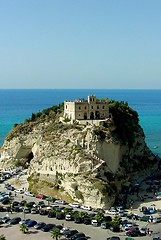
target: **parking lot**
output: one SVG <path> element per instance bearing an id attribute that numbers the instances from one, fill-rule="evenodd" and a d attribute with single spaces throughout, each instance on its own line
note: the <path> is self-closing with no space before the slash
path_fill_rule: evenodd
<path id="1" fill-rule="evenodd" d="M 16 213 L 16 212 L 10 213 L 4 212 L 0 212 L 0 218 L 8 213 L 10 218 L 17 216 L 21 217 L 21 219 L 28 218 L 36 220 L 38 222 L 52 223 L 56 225 L 60 225 L 62 224 L 66 227 L 72 229 L 76 229 L 80 232 L 84 232 L 87 237 L 92 240 L 96 240 L 100 239 L 105 240 L 109 237 L 114 236 L 119 236 L 121 240 L 125 240 L 127 236 L 125 231 L 117 232 L 113 232 L 108 229 L 103 229 L 99 226 L 100 227 L 95 227 L 91 225 L 77 224 L 73 221 L 59 220 L 55 218 L 49 218 L 45 215 L 35 214 L 20 212 Z M 44 232 L 40 230 L 37 230 L 33 228 L 30 228 L 28 234 L 23 234 L 20 230 L 19 224 L 15 225 L 10 225 L 6 223 L 0 227 L 0 234 L 4 234 L 7 240 L 29 239 L 31 240 L 37 237 L 41 240 L 47 239 L 45 240 L 51 239 L 51 232 Z M 144 215 L 138 210 L 142 206 L 151 206 L 155 205 L 159 209 L 161 205 L 160 200 L 156 201 L 152 198 L 153 192 L 148 193 L 150 194 L 144 194 L 146 197 L 142 203 L 137 200 L 137 193 L 128 196 L 134 200 L 133 208 L 130 210 L 135 214 Z M 132 237 L 135 239 L 153 239 L 153 236 L 160 234 L 160 229 L 161 223 L 156 224 L 137 220 L 132 219 L 131 222 L 138 224 L 140 228 L 145 227 L 149 228 L 153 234 L 139 237 Z M 31 196 L 28 196 L 17 191 L 15 197 L 15 192 L 12 192 L 13 196 L 13 201 L 19 201 L 25 200 L 29 202 L 33 201 L 37 203 L 42 200 Z M 7 191 L 5 187 L 5 183 L 0 183 L 0 192 Z M 49 202 L 43 199 L 47 207 Z M 152 215 L 154 216 L 158 216 L 158 213 Z M 121 219 L 126 219 L 126 216 Z M 145 187 L 149 187 L 149 185 Z M 75 209 L 78 210 L 78 208 Z M 129 209 L 126 210 L 129 211 Z"/>

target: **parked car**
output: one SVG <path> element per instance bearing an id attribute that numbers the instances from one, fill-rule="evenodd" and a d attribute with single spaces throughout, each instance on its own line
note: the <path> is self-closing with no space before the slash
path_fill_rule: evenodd
<path id="1" fill-rule="evenodd" d="M 96 208 L 92 211 L 94 212 L 98 213 L 97 212 L 101 213 L 105 213 L 105 210 L 104 210 L 100 208 Z"/>
<path id="2" fill-rule="evenodd" d="M 21 224 L 19 225 L 25 224 L 31 220 L 32 219 L 27 218 L 29 219 L 24 219 L 20 220 L 19 224 Z"/>
<path id="3" fill-rule="evenodd" d="M 38 209 L 34 208 L 31 208 L 31 214 L 35 214 L 39 213 Z"/>
<path id="4" fill-rule="evenodd" d="M 8 221 L 8 224 L 13 225 L 18 224 L 21 220 L 21 218 L 19 217 L 15 217 L 11 219 Z"/>
<path id="5" fill-rule="evenodd" d="M 41 199 L 45 199 L 46 197 L 46 196 L 42 194 L 39 194 L 35 195 L 35 197 Z"/>
<path id="6" fill-rule="evenodd" d="M 148 222 L 150 217 L 149 215 L 142 215 L 144 216 L 140 217 L 140 221 L 143 221 Z"/>
<path id="7" fill-rule="evenodd" d="M 106 214 L 115 215 L 119 214 L 119 212 L 113 207 L 110 209 L 105 211 Z"/>
<path id="8" fill-rule="evenodd" d="M 65 217 L 64 213 L 60 212 L 57 212 L 56 215 L 56 219 L 61 220 L 65 218 Z"/>
<path id="9" fill-rule="evenodd" d="M 154 237 L 153 235 L 153 240 L 160 240 L 160 236 L 159 235 L 155 235 Z"/>
<path id="10" fill-rule="evenodd" d="M 65 216 L 65 220 L 68 221 L 72 221 L 73 220 L 73 216 L 70 214 L 66 214 Z"/>
<path id="11" fill-rule="evenodd" d="M 3 223 L 7 223 L 10 219 L 10 217 L 9 216 L 5 216 L 1 218 L 1 222 Z"/>
<path id="12" fill-rule="evenodd" d="M 147 227 L 146 226 L 141 228 L 140 229 L 140 236 L 146 236 L 147 232 Z"/>
<path id="13" fill-rule="evenodd" d="M 51 223 L 50 223 L 48 224 L 47 224 L 43 227 L 41 229 L 42 231 L 47 232 L 51 230 L 55 225 Z"/>
<path id="14" fill-rule="evenodd" d="M 78 233 L 78 230 L 74 229 L 70 229 L 72 230 L 68 230 L 65 234 L 65 237 L 69 238 L 70 237 L 75 234 Z"/>
<path id="15" fill-rule="evenodd" d="M 1 200 L 1 203 L 5 205 L 9 204 L 10 202 L 10 198 L 3 198 L 5 199 Z"/>
<path id="16" fill-rule="evenodd" d="M 75 234 L 70 237 L 70 240 L 74 240 L 81 237 L 85 237 L 85 234 L 83 232 L 79 232 Z"/>
<path id="17" fill-rule="evenodd" d="M 68 205 L 71 207 L 78 208 L 80 207 L 79 203 L 69 203 Z"/>
<path id="18" fill-rule="evenodd" d="M 48 218 L 55 218 L 56 216 L 56 212 L 51 210 L 49 210 L 48 213 Z"/>
<path id="19" fill-rule="evenodd" d="M 91 220 L 91 225 L 97 227 L 99 224 L 97 220 L 96 219 L 92 219 L 94 220 Z"/>
<path id="20" fill-rule="evenodd" d="M 80 217 L 76 217 L 75 219 L 74 217 L 74 222 L 78 224 L 85 222 L 84 221 L 84 219 Z"/>
<path id="21" fill-rule="evenodd" d="M 84 224 L 89 225 L 91 224 L 91 219 L 89 218 L 84 218 Z"/>
<path id="22" fill-rule="evenodd" d="M 65 204 L 65 201 L 60 199 L 58 199 L 53 202 L 56 204 Z"/>
<path id="23" fill-rule="evenodd" d="M 157 223 L 161 222 L 161 216 L 158 216 L 153 218 L 153 223 Z"/>
<path id="24" fill-rule="evenodd" d="M 42 222 L 37 223 L 34 227 L 36 229 L 40 229 L 44 227 L 45 227 L 46 223 Z"/>
<path id="25" fill-rule="evenodd" d="M 48 215 L 48 210 L 44 209 L 40 209 L 39 212 L 40 215 Z"/>
<path id="26" fill-rule="evenodd" d="M 19 206 L 19 202 L 17 201 L 13 201 L 12 203 L 12 207 L 17 206 Z"/>
<path id="27" fill-rule="evenodd" d="M 2 206 L 0 204 L 0 212 L 4 212 L 6 209 Z"/>
<path id="28" fill-rule="evenodd" d="M 24 213 L 30 213 L 31 211 L 32 210 L 28 207 L 24 207 L 23 210 Z"/>
<path id="29" fill-rule="evenodd" d="M 24 190 L 22 189 L 15 189 L 14 192 L 22 194 L 24 193 Z"/>
<path id="30" fill-rule="evenodd" d="M 31 196 L 34 197 L 35 196 L 32 192 L 28 191 L 27 191 L 23 193 L 27 196 Z"/>
<path id="31" fill-rule="evenodd" d="M 80 208 L 84 210 L 91 211 L 92 209 L 92 207 L 90 206 L 80 206 Z"/>
<path id="32" fill-rule="evenodd" d="M 27 205 L 30 209 L 31 208 L 35 205 L 33 204 L 37 204 L 33 201 L 29 202 L 28 201 Z"/>
<path id="33" fill-rule="evenodd" d="M 132 230 L 128 230 L 126 233 L 127 236 L 136 237 L 141 235 L 140 232 L 140 230 L 138 229 L 130 229 Z"/>
<path id="34" fill-rule="evenodd" d="M 26 223 L 24 224 L 28 227 L 34 227 L 37 223 L 37 221 L 35 220 L 31 220 Z"/>
<path id="35" fill-rule="evenodd" d="M 38 204 L 38 206 L 45 207 L 45 205 L 44 201 L 39 201 Z"/>
<path id="36" fill-rule="evenodd" d="M 60 231 L 61 234 L 66 234 L 64 233 L 68 231 L 69 230 L 71 230 L 67 227 L 63 227 Z"/>
<path id="37" fill-rule="evenodd" d="M 8 189 L 6 190 L 14 191 L 16 189 L 12 186 L 10 185 L 6 187 Z"/>

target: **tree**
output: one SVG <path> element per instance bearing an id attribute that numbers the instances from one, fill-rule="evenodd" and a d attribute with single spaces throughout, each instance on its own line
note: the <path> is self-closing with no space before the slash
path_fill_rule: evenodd
<path id="1" fill-rule="evenodd" d="M 121 221 L 121 217 L 119 216 L 115 216 L 112 220 L 111 222 L 112 226 L 116 227 L 120 227 Z"/>
<path id="2" fill-rule="evenodd" d="M 97 212 L 97 213 L 94 218 L 95 219 L 100 223 L 102 222 L 104 218 L 104 214 L 101 212 Z"/>
<path id="3" fill-rule="evenodd" d="M 6 237 L 4 235 L 0 235 L 0 240 L 6 240 Z"/>
<path id="4" fill-rule="evenodd" d="M 60 229 L 56 228 L 54 228 L 51 232 L 51 237 L 56 240 L 58 240 L 60 237 Z"/>
<path id="5" fill-rule="evenodd" d="M 24 234 L 28 232 L 28 226 L 27 228 L 26 224 L 23 223 L 20 227 L 20 232 L 21 230 Z"/>

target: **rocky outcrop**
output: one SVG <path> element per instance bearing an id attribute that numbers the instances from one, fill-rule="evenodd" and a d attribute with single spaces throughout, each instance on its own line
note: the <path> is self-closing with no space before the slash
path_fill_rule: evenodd
<path id="1" fill-rule="evenodd" d="M 122 126 L 121 132 L 117 121 L 115 112 L 113 109 L 113 119 L 106 119 L 101 126 L 96 126 L 91 124 L 83 125 L 76 122 L 72 124 L 69 122 L 60 122 L 59 119 L 60 114 L 55 115 L 50 112 L 50 116 L 40 118 L 39 120 L 35 119 L 16 126 L 8 135 L 2 147 L 0 162 L 1 167 L 5 167 L 11 165 L 21 165 L 28 169 L 30 190 L 37 191 L 47 195 L 50 188 L 50 195 L 59 196 L 66 199 L 81 202 L 85 205 L 89 205 L 93 207 L 109 208 L 113 203 L 121 188 L 122 184 L 130 179 L 132 173 L 141 171 L 145 168 L 154 164 L 156 160 L 154 155 L 150 151 L 145 142 L 143 130 L 138 123 L 137 116 L 131 114 L 131 118 L 137 121 L 130 120 L 128 124 L 134 124 L 133 130 L 130 126 Z M 128 106 L 126 115 L 127 119 L 129 112 L 133 111 Z"/>

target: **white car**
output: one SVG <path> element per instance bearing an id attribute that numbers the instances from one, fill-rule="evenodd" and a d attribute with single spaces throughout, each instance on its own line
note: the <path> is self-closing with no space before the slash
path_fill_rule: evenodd
<path id="1" fill-rule="evenodd" d="M 24 193 L 24 190 L 22 189 L 15 189 L 14 192 L 22 194 Z"/>
<path id="2" fill-rule="evenodd" d="M 105 213 L 107 214 L 116 215 L 120 213 L 116 210 L 117 209 L 112 208 L 110 210 L 106 210 Z"/>
<path id="3" fill-rule="evenodd" d="M 67 221 L 71 221 L 72 219 L 72 215 L 68 214 L 66 215 L 65 216 L 65 220 Z"/>
<path id="4" fill-rule="evenodd" d="M 34 194 L 29 191 L 26 191 L 24 194 L 28 196 L 32 196 L 33 198 Z"/>
<path id="5" fill-rule="evenodd" d="M 92 209 L 92 207 L 90 206 L 80 206 L 81 209 L 91 211 Z"/>
<path id="6" fill-rule="evenodd" d="M 160 200 L 161 199 L 161 195 L 159 195 L 155 197 L 157 199 L 155 200 Z"/>
<path id="7" fill-rule="evenodd" d="M 63 200 L 57 199 L 57 201 L 56 199 L 54 203 L 59 204 L 65 204 L 65 201 Z"/>
<path id="8" fill-rule="evenodd" d="M 81 206 L 77 203 L 69 203 L 68 205 L 71 207 L 78 208 Z"/>

